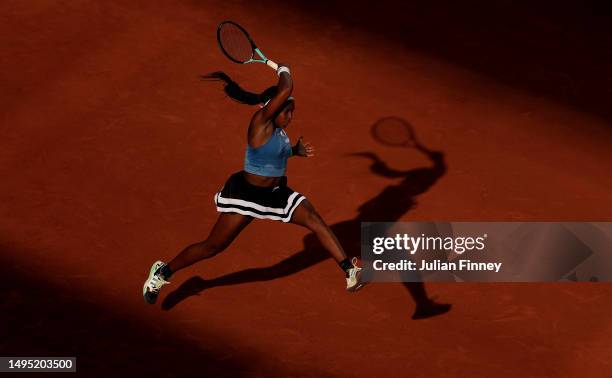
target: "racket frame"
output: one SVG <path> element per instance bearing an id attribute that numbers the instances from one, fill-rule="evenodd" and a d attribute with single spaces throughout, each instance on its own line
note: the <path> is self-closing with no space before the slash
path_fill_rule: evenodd
<path id="1" fill-rule="evenodd" d="M 370 131 L 373 138 L 380 143 L 387 146 L 392 147 L 414 147 L 418 142 L 412 126 L 410 123 L 399 117 L 391 116 L 387 116 L 389 117 L 384 117 L 375 122 L 373 126 Z M 400 124 L 403 131 L 402 133 L 408 138 L 402 142 L 395 142 L 387 140 L 379 135 L 379 129 L 384 123 L 390 121 Z"/>
<path id="2" fill-rule="evenodd" d="M 217 38 L 218 44 L 223 53 L 227 57 L 232 61 L 239 64 L 258 63 L 262 63 L 267 65 L 276 71 L 278 68 L 278 64 L 268 59 L 261 51 L 256 45 L 247 31 L 241 26 L 233 21 L 227 20 L 222 22 L 218 25 L 217 32 Z M 241 30 L 247 38 L 251 46 L 252 50 L 252 54 L 250 59 L 246 61 L 240 61 L 235 59 L 225 50 L 221 41 L 221 28 L 226 24 L 231 24 Z M 256 52 L 259 58 L 253 58 Z"/>

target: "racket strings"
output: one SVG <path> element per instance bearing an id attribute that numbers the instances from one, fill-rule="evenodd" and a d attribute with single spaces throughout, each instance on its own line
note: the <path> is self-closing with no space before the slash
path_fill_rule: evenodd
<path id="1" fill-rule="evenodd" d="M 225 52 L 234 60 L 242 62 L 246 62 L 253 57 L 253 50 L 248 36 L 239 28 L 231 24 L 224 24 L 220 31 L 220 42 Z"/>

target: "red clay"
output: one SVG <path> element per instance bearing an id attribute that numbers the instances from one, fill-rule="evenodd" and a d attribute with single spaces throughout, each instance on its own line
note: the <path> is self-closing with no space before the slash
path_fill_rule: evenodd
<path id="1" fill-rule="evenodd" d="M 0 344 L 0 355 L 77 355 L 83 373 L 137 376 L 161 371 L 165 376 L 225 375 L 368 376 L 606 376 L 610 368 L 610 287 L 606 284 L 428 284 L 429 293 L 454 305 L 450 314 L 422 321 L 409 320 L 415 304 L 399 284 L 373 284 L 357 294 L 346 293 L 337 266 L 306 239 L 307 249 L 284 265 L 222 277 L 245 269 L 270 267 L 304 250 L 305 230 L 276 222 L 254 222 L 225 253 L 176 276 L 161 299 L 192 276 L 200 276 L 202 291 L 167 310 L 144 305 L 140 290 L 149 265 L 158 258 L 168 259 L 187 244 L 204 238 L 216 218 L 212 197 L 229 174 L 241 168 L 247 123 L 254 109 L 226 99 L 218 86 L 197 80 L 200 74 L 222 69 L 247 88 L 259 90 L 273 83 L 277 76 L 264 65 L 239 66 L 226 60 L 217 49 L 214 32 L 218 21 L 231 18 L 247 26 L 264 52 L 273 59 L 290 64 L 295 82 L 296 114 L 288 133 L 294 138 L 302 134 L 318 148 L 316 158 L 290 160 L 289 185 L 307 196 L 330 225 L 344 233 L 349 249 L 359 207 L 399 182 L 371 173 L 368 159 L 349 155 L 361 151 L 374 152 L 392 168 L 408 170 L 430 166 L 428 160 L 413 150 L 392 149 L 375 143 L 368 130 L 382 116 L 398 116 L 410 122 L 424 145 L 444 153 L 447 172 L 410 197 L 411 207 L 399 220 L 610 220 L 612 179 L 609 123 L 604 119 L 490 78 L 362 30 L 279 6 L 265 8 L 245 2 L 100 2 L 4 1 L 0 7 L 2 138 L 0 142 L 0 240 L 3 277 L 1 310 L 6 337 Z"/>

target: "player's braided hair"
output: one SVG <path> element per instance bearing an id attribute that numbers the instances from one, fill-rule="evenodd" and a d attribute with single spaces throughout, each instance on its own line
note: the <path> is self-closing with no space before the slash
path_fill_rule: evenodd
<path id="1" fill-rule="evenodd" d="M 273 97 L 277 90 L 277 86 L 270 87 L 258 94 L 247 91 L 242 88 L 225 73 L 221 71 L 217 71 L 201 76 L 201 80 L 212 81 L 222 81 L 225 83 L 224 88 L 224 92 L 233 100 L 244 104 L 253 105 L 264 104 Z"/>

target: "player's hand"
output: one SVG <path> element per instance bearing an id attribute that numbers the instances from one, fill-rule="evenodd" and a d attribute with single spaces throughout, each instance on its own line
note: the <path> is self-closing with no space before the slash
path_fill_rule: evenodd
<path id="1" fill-rule="evenodd" d="M 297 156 L 307 157 L 311 157 L 314 156 L 314 147 L 308 142 L 303 142 L 303 138 L 301 135 L 293 148 L 293 154 Z"/>

